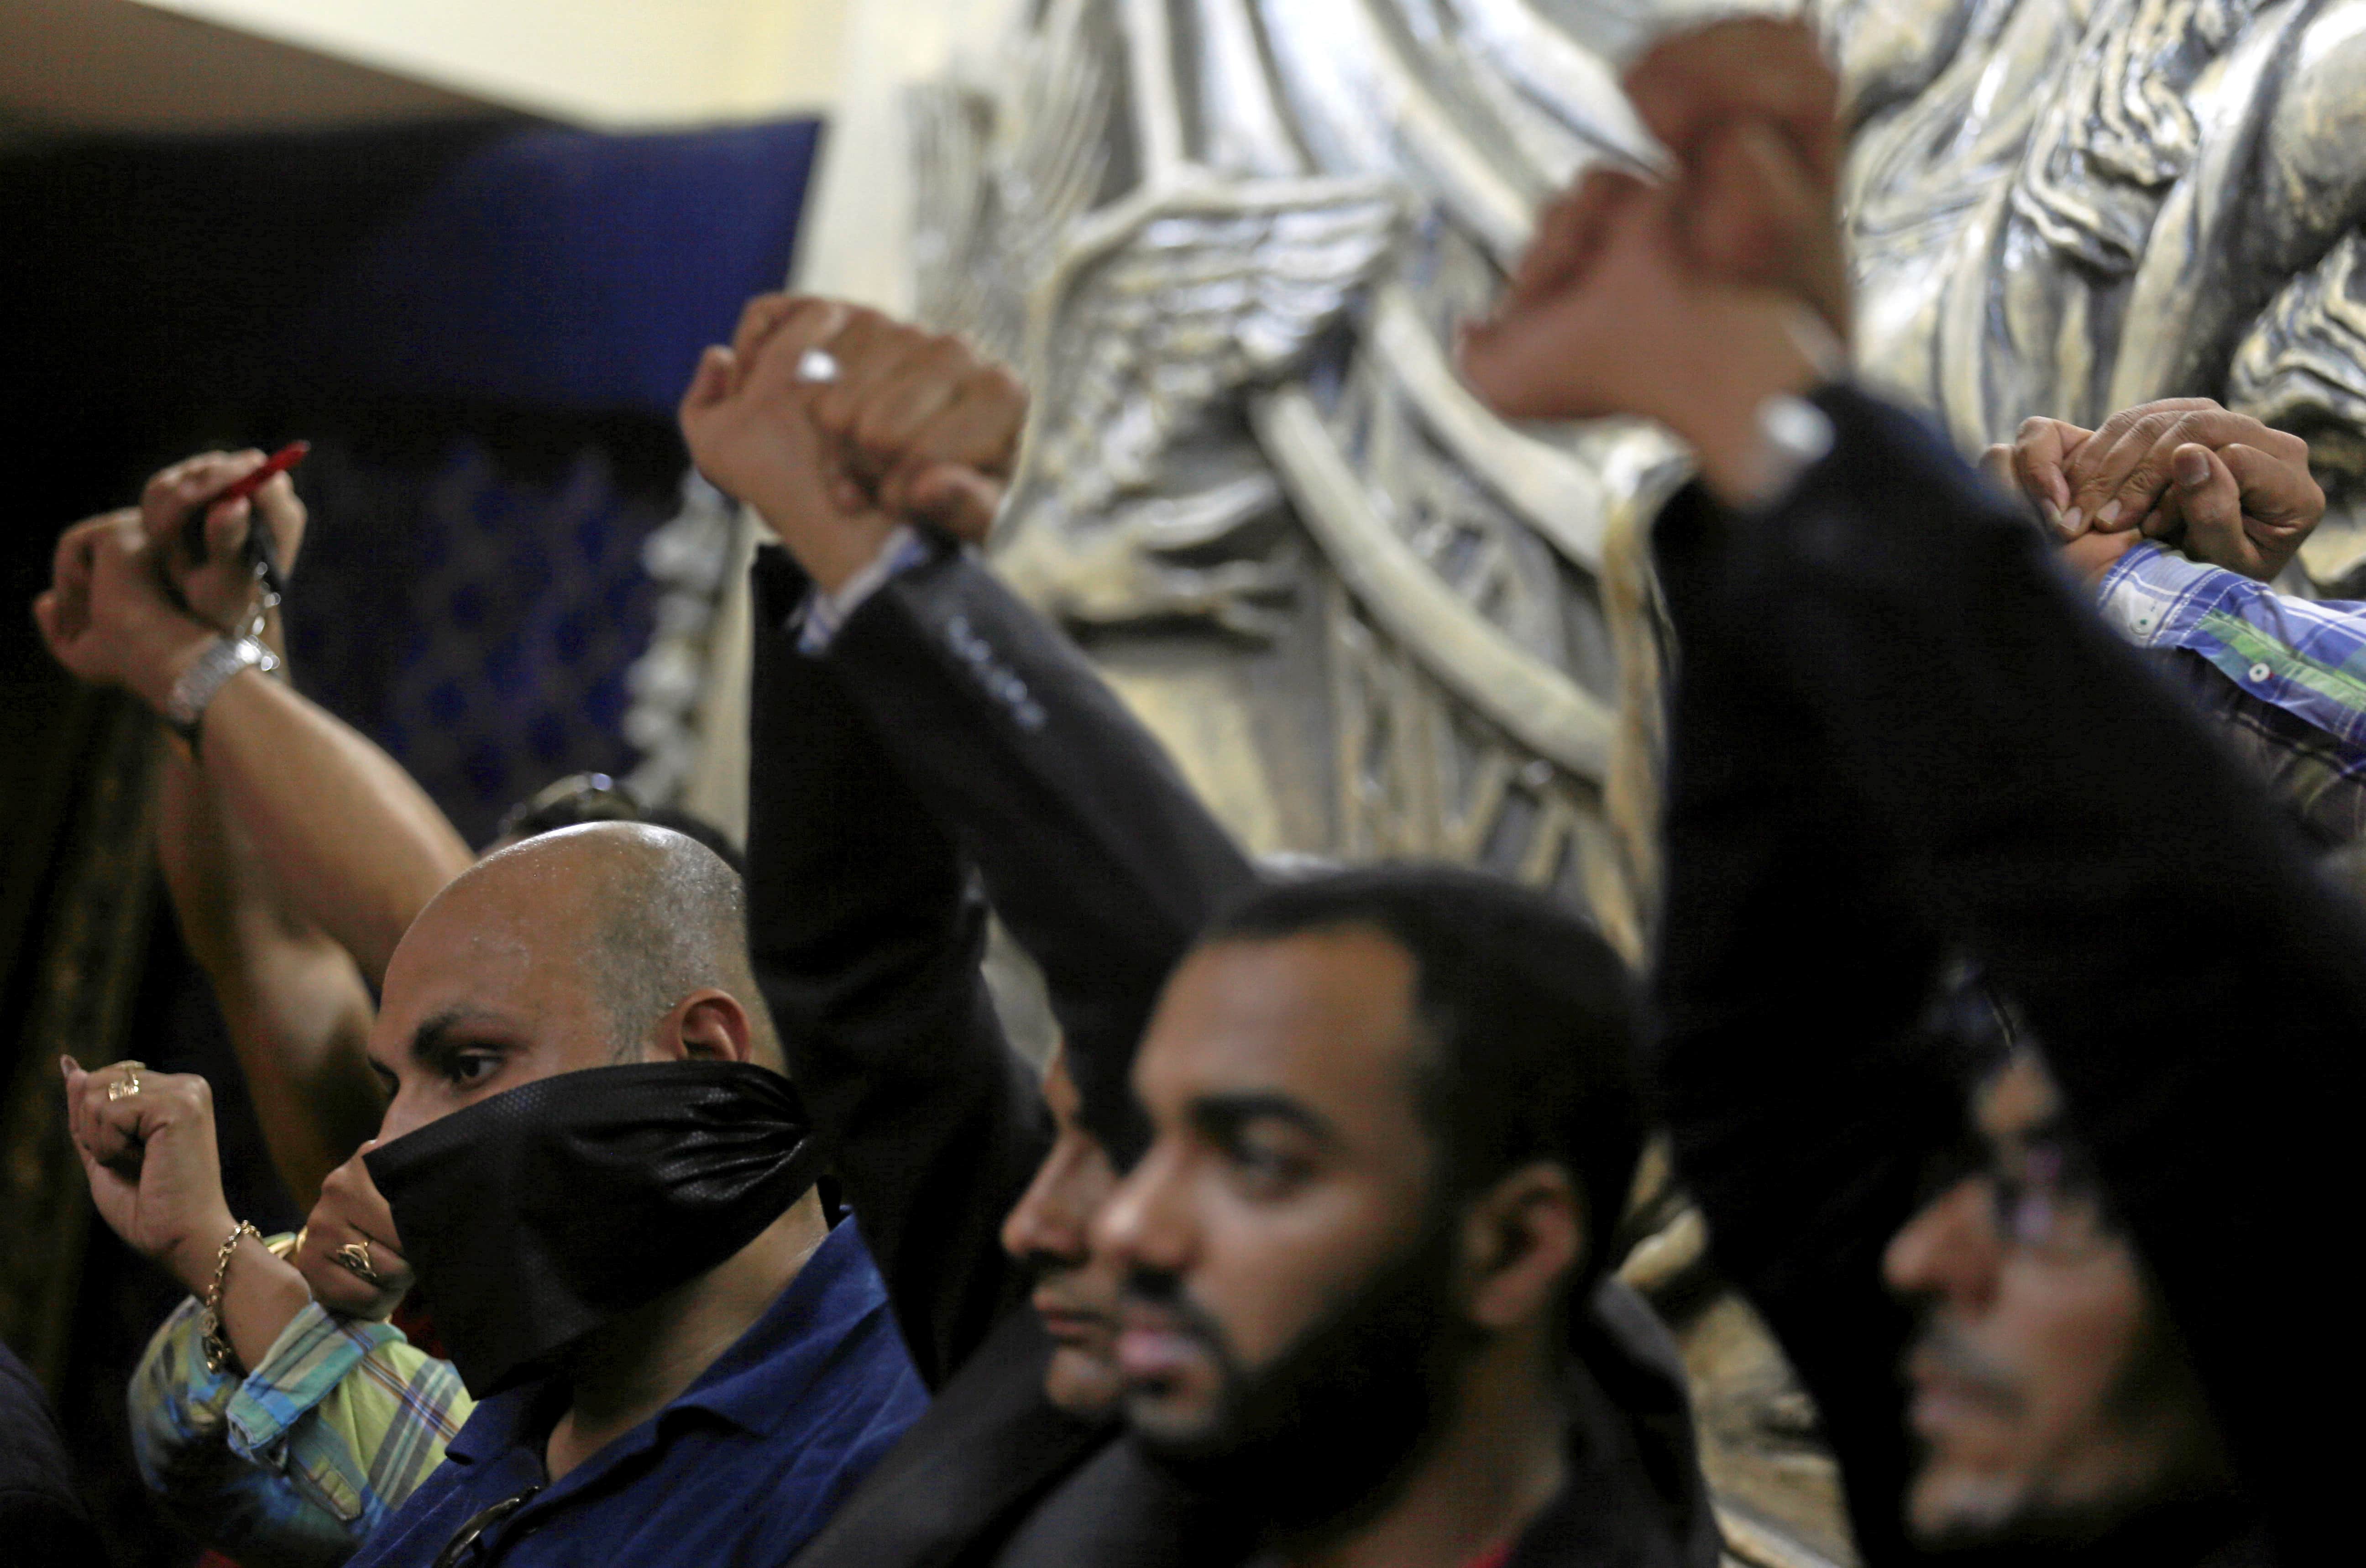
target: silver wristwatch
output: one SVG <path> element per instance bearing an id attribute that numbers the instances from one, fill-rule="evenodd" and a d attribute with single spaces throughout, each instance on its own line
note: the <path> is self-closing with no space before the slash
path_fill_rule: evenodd
<path id="1" fill-rule="evenodd" d="M 216 638 L 177 680 L 163 706 L 162 718 L 194 749 L 197 745 L 199 724 L 205 711 L 223 685 L 240 671 L 251 667 L 267 674 L 277 668 L 278 660 L 265 645 L 251 637 Z"/>

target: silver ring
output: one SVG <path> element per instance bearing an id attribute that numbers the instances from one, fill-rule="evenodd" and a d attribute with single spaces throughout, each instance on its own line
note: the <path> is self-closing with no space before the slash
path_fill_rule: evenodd
<path id="1" fill-rule="evenodd" d="M 796 365 L 796 378 L 799 382 L 813 384 L 826 384 L 834 382 L 839 378 L 840 368 L 837 358 L 825 349 L 815 347 L 804 351 Z"/>

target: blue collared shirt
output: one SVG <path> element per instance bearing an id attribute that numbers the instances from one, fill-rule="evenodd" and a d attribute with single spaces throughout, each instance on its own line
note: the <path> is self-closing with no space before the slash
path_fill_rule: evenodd
<path id="1" fill-rule="evenodd" d="M 851 1220 L 823 1241 L 772 1307 L 678 1399 L 555 1483 L 547 1485 L 544 1445 L 565 1400 L 564 1385 L 552 1379 L 501 1393 L 479 1404 L 448 1447 L 446 1460 L 363 1548 L 350 1568 L 429 1568 L 457 1533 L 486 1508 L 539 1484 L 544 1488 L 487 1534 L 478 1563 L 511 1568 L 629 1563 L 638 1568 L 752 1568 L 788 1562 L 922 1411 L 928 1397 L 910 1363 L 875 1268 Z"/>

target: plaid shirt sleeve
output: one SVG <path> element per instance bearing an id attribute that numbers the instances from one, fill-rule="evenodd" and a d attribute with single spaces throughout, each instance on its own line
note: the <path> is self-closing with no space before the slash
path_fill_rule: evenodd
<path id="1" fill-rule="evenodd" d="M 242 1379 L 207 1370 L 197 1303 L 176 1308 L 152 1339 L 131 1382 L 129 1402 L 134 1453 L 145 1483 L 209 1544 L 227 1551 L 301 1563 L 343 1562 L 443 1460 L 445 1446 L 470 1412 L 471 1404 L 450 1364 L 428 1357 L 389 1325 L 340 1318 L 311 1303 L 299 1312 L 255 1368 Z"/>
<path id="2" fill-rule="evenodd" d="M 2130 549 L 2098 583 L 2097 603 L 2106 620 L 2137 646 L 2191 651 L 2213 666 L 2245 694 L 2284 711 L 2340 741 L 2354 758 L 2366 754 L 2366 604 L 2311 601 L 2277 593 L 2265 585 L 2225 570 L 2200 563 L 2146 543 Z"/>

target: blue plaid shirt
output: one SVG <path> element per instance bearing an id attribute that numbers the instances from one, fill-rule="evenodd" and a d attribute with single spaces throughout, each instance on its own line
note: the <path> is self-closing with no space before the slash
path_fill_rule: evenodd
<path id="1" fill-rule="evenodd" d="M 130 1385 L 128 1403 L 133 1450 L 142 1478 L 175 1515 L 208 1544 L 260 1562 L 327 1565 L 341 1562 L 436 1468 L 473 1406 L 452 1366 L 422 1352 L 389 1325 L 339 1317 L 310 1303 L 293 1318 L 255 1368 L 244 1374 L 209 1370 L 203 1353 L 199 1305 L 189 1300 L 169 1316 L 152 1340 Z"/>
<path id="2" fill-rule="evenodd" d="M 2189 682 L 2211 716 L 2271 780 L 2314 830 L 2329 842 L 2346 842 L 2366 830 L 2366 603 L 2311 601 L 2278 593 L 2263 583 L 2148 544 L 2139 544 L 2106 572 L 2096 587 L 2097 604 L 2107 622 L 2136 646 L 2206 669 L 2201 680 Z"/>

